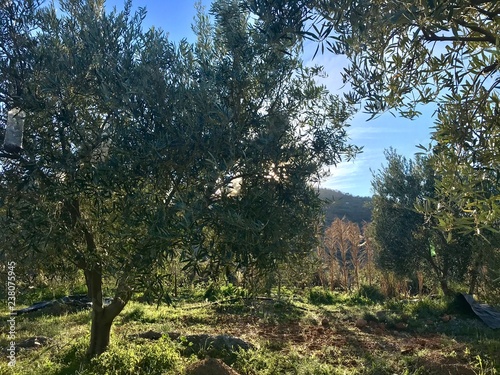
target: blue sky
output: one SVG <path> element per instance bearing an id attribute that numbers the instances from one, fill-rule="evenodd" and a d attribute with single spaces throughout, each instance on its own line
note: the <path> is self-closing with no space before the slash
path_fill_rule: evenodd
<path id="1" fill-rule="evenodd" d="M 385 165 L 384 150 L 393 147 L 399 153 L 409 158 L 413 157 L 415 153 L 420 151 L 416 146 L 420 144 L 428 146 L 433 124 L 432 115 L 434 108 L 422 108 L 423 115 L 416 120 L 412 121 L 395 117 L 388 113 L 368 122 L 368 116 L 362 113 L 356 114 L 352 120 L 348 132 L 352 143 L 363 147 L 363 151 L 354 161 L 341 163 L 336 168 L 330 167 L 331 176 L 322 182 L 321 187 L 330 188 L 354 195 L 365 196 L 372 196 L 371 185 L 372 171 L 376 171 Z M 144 27 L 154 26 L 162 29 L 169 33 L 169 39 L 173 41 L 180 41 L 183 37 L 193 42 L 194 38 L 191 27 L 195 13 L 195 0 L 133 0 L 133 8 L 146 6 L 147 12 Z M 306 46 L 303 58 L 304 62 L 311 65 L 323 65 L 329 77 L 320 81 L 327 86 L 332 93 L 339 93 L 342 89 L 340 72 L 345 63 L 345 59 L 341 56 L 335 56 L 331 54 L 318 55 L 312 61 L 313 49 Z M 123 8 L 124 0 L 107 0 L 105 5 L 109 8 L 115 6 L 119 9 Z M 203 0 L 201 4 L 209 8 L 211 0 Z"/>

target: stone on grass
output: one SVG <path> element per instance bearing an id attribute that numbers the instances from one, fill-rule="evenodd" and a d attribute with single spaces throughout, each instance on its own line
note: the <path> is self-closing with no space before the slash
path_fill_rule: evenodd
<path id="1" fill-rule="evenodd" d="M 27 339 L 23 341 L 18 343 L 16 346 L 20 348 L 29 349 L 35 349 L 48 344 L 50 340 L 49 338 L 42 336 L 35 336 Z"/>

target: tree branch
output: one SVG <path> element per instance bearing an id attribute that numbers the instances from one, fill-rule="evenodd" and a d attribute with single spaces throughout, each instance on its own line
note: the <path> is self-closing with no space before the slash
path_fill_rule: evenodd
<path id="1" fill-rule="evenodd" d="M 486 16 L 491 20 L 492 20 L 499 15 L 500 15 L 500 8 L 497 9 L 492 11 L 489 11 L 479 7 L 480 6 L 475 6 L 474 9 L 479 13 Z"/>
<path id="2" fill-rule="evenodd" d="M 20 155 L 12 154 L 8 153 L 0 152 L 0 157 L 4 157 L 10 159 L 20 159 L 21 157 Z"/>
<path id="3" fill-rule="evenodd" d="M 457 24 L 467 28 L 471 30 L 481 34 L 485 36 L 487 42 L 491 43 L 491 44 L 495 45 L 497 40 L 497 36 L 487 30 L 482 28 L 478 25 L 469 23 L 459 19 L 454 19 L 454 20 Z"/>
<path id="4" fill-rule="evenodd" d="M 429 31 L 422 27 L 421 30 L 424 35 L 424 39 L 429 42 L 486 42 L 495 44 L 496 42 L 495 36 L 493 38 L 493 42 L 486 36 L 483 37 L 479 36 L 438 36 L 433 31 Z"/>
<path id="5" fill-rule="evenodd" d="M 470 42 L 490 42 L 492 41 L 488 38 L 484 37 L 448 37 L 433 35 L 429 35 L 425 36 L 424 34 L 425 41 L 449 41 Z"/>

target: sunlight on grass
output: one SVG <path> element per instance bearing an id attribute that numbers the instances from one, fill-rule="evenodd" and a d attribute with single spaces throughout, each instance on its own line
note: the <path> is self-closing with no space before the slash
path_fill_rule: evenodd
<path id="1" fill-rule="evenodd" d="M 171 339 L 169 333 L 182 337 L 193 334 L 226 335 L 242 337 L 253 344 L 254 348 L 246 351 L 240 350 L 230 363 L 235 370 L 244 375 L 289 374 L 311 375 L 344 374 L 403 374 L 412 375 L 436 373 L 454 366 L 481 374 L 493 374 L 498 371 L 500 343 L 497 332 L 487 328 L 479 321 L 457 315 L 445 322 L 441 319 L 443 314 L 449 313 L 449 303 L 445 300 L 367 302 L 359 297 L 340 294 L 334 294 L 334 304 L 314 304 L 266 299 L 242 300 L 222 303 L 188 302 L 178 303 L 177 307 L 149 305 L 134 301 L 130 302 L 116 320 L 111 337 L 111 346 L 107 352 L 89 362 L 83 360 L 89 340 L 90 310 L 52 315 L 40 313 L 18 317 L 18 342 L 33 336 L 44 336 L 50 339 L 47 344 L 35 349 L 21 349 L 17 355 L 17 365 L 10 369 L 4 360 L 0 365 L 0 374 L 66 375 L 129 374 L 182 374 L 187 366 L 208 353 L 225 358 L 227 354 L 202 345 L 198 352 L 187 355 L 181 340 Z M 159 332 L 163 337 L 158 340 L 138 339 L 137 334 L 148 331 Z M 6 335 L 2 334 L 2 345 L 7 343 Z"/>

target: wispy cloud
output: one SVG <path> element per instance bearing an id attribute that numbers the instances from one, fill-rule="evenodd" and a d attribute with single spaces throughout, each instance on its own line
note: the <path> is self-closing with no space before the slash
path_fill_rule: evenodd
<path id="1" fill-rule="evenodd" d="M 377 119 L 366 122 L 367 115 L 356 115 L 352 122 L 352 126 L 346 130 L 350 138 L 350 142 L 358 146 L 363 146 L 363 152 L 350 162 L 342 162 L 336 167 L 330 167 L 331 176 L 322 181 L 321 186 L 360 196 L 370 196 L 372 193 L 371 189 L 372 171 L 377 171 L 386 165 L 384 150 L 392 147 L 399 153 L 412 159 L 415 153 L 420 151 L 416 146 L 420 144 L 425 144 L 429 142 L 432 122 L 430 115 L 424 116 L 416 121 L 412 121 L 394 117 L 389 114 L 386 114 Z"/>

